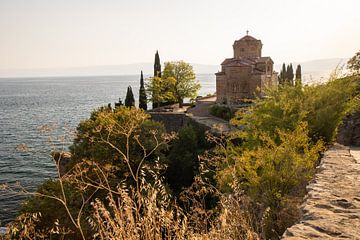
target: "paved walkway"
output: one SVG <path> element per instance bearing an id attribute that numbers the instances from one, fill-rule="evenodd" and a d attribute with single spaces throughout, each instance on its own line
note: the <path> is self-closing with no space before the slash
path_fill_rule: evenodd
<path id="1" fill-rule="evenodd" d="M 283 235 L 283 239 L 360 239 L 360 147 L 346 147 L 336 144 L 326 152 L 318 168 L 319 170 L 313 181 L 308 187 L 308 194 L 302 207 L 303 215 L 301 221 L 288 229 Z"/>
<path id="2" fill-rule="evenodd" d="M 196 121 L 197 122 L 210 128 L 212 132 L 220 133 L 224 133 L 229 132 L 236 129 L 235 127 L 230 125 L 228 121 L 223 120 L 223 119 L 212 116 L 209 112 L 210 107 L 215 104 L 216 98 L 217 97 L 207 97 L 197 100 L 196 105 L 194 108 L 190 108 L 187 112 L 189 117 Z"/>
<path id="3" fill-rule="evenodd" d="M 350 147 L 350 153 L 356 160 L 360 165 L 360 147 Z"/>

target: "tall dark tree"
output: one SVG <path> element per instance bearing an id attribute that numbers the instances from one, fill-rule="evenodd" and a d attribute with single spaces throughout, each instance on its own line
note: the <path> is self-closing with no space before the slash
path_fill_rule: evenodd
<path id="1" fill-rule="evenodd" d="M 147 110 L 147 98 L 145 89 L 143 76 L 143 72 L 141 71 L 140 83 L 139 96 L 139 108 L 144 109 L 142 110 Z"/>
<path id="2" fill-rule="evenodd" d="M 154 80 L 161 80 L 158 78 L 161 78 L 161 66 L 160 59 L 158 51 L 156 51 L 154 63 Z M 154 99 L 153 97 L 152 103 L 152 107 L 153 109 L 158 107 L 162 106 L 161 102 L 154 101 Z M 152 96 L 156 95 L 156 93 L 154 92 L 152 92 Z"/>
<path id="3" fill-rule="evenodd" d="M 297 86 L 302 85 L 302 79 L 301 66 L 302 65 L 298 64 L 296 70 L 295 81 L 295 85 Z"/>
<path id="4" fill-rule="evenodd" d="M 127 107 L 131 107 L 135 106 L 135 101 L 131 86 L 128 86 L 127 91 L 126 97 L 125 100 L 125 106 Z"/>
<path id="5" fill-rule="evenodd" d="M 161 66 L 160 59 L 158 51 L 156 51 L 154 65 L 154 77 L 161 77 Z"/>
<path id="6" fill-rule="evenodd" d="M 283 85 L 285 83 L 286 79 L 286 77 L 287 71 L 285 63 L 283 63 L 282 68 L 280 72 L 280 74 L 278 78 L 278 81 L 280 85 Z"/>
<path id="7" fill-rule="evenodd" d="M 290 65 L 287 66 L 286 78 L 289 85 L 290 84 L 292 87 L 294 84 L 294 73 L 293 68 L 291 62 Z"/>

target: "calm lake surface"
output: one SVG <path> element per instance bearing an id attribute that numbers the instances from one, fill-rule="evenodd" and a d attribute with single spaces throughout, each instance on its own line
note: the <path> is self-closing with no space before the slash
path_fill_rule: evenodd
<path id="1" fill-rule="evenodd" d="M 15 184 L 18 180 L 27 190 L 33 190 L 47 179 L 55 177 L 55 167 L 49 155 L 53 146 L 67 148 L 71 142 L 71 136 L 70 132 L 74 130 L 80 121 L 88 118 L 93 109 L 118 101 L 119 97 L 125 98 L 127 86 L 131 85 L 135 96 L 136 103 L 138 103 L 139 75 L 129 75 L 127 76 L 67 77 L 29 78 L 0 78 L 0 183 Z M 0 191 L 0 227 L 14 218 L 19 205 L 24 198 L 13 194 L 5 193 Z M 215 74 L 202 74 L 197 76 L 202 87 L 198 95 L 204 95 L 215 92 Z M 53 144 L 49 144 L 49 134 L 41 134 L 39 128 L 46 125 L 53 129 L 51 135 L 54 140 Z M 65 143 L 56 140 L 66 135 Z"/>

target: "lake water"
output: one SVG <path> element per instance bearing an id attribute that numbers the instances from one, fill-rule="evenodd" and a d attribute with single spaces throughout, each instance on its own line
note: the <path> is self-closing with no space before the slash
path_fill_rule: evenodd
<path id="1" fill-rule="evenodd" d="M 93 109 L 118 101 L 119 97 L 125 98 L 127 86 L 131 85 L 137 102 L 138 98 L 139 80 L 139 75 L 130 75 L 127 76 L 68 77 L 24 78 L 0 79 L 0 183 L 15 184 L 18 180 L 26 189 L 33 190 L 45 180 L 55 176 L 55 167 L 49 155 L 52 147 L 47 136 L 40 133 L 39 127 L 46 125 L 54 129 L 52 136 L 57 138 L 63 135 L 69 136 L 69 130 L 74 130 L 80 121 L 88 118 Z M 13 219 L 23 197 L 8 193 L 0 192 L 0 227 Z M 198 95 L 204 95 L 215 92 L 215 74 L 202 74 L 197 76 L 202 87 Z M 61 142 L 55 142 L 56 147 L 61 147 Z M 68 146 L 71 140 L 65 142 L 64 147 Z"/>

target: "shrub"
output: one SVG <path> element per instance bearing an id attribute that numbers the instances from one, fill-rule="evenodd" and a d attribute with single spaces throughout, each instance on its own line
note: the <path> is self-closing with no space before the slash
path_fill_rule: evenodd
<path id="1" fill-rule="evenodd" d="M 177 138 L 173 140 L 170 144 L 171 148 L 169 152 L 166 157 L 167 159 L 166 163 L 168 167 L 165 174 L 166 178 L 166 183 L 168 183 L 171 189 L 176 196 L 183 190 L 181 189 L 188 187 L 193 183 L 195 175 L 198 173 L 198 169 L 199 165 L 198 156 L 204 152 L 206 148 L 209 148 L 209 143 L 206 142 L 204 130 L 200 128 L 195 129 L 195 126 L 191 125 L 187 125 L 180 130 L 177 135 Z"/>
<path id="2" fill-rule="evenodd" d="M 334 138 L 337 127 L 343 118 L 353 107 L 352 100 L 359 90 L 357 88 L 360 77 L 346 77 L 339 79 L 333 80 L 325 84 L 304 87 L 298 86 L 294 87 L 285 85 L 278 89 L 269 89 L 267 93 L 267 98 L 256 100 L 256 104 L 246 110 L 242 110 L 237 112 L 234 119 L 230 120 L 232 124 L 245 127 L 247 138 L 249 142 L 248 146 L 256 144 L 256 131 L 261 130 L 266 132 L 274 139 L 278 139 L 276 129 L 294 130 L 302 122 L 308 122 L 309 130 L 309 136 L 315 141 L 322 138 L 326 143 L 330 143 Z"/>
<path id="3" fill-rule="evenodd" d="M 224 106 L 214 105 L 209 109 L 210 114 L 216 117 L 222 118 L 223 119 L 227 121 L 228 121 L 234 116 L 234 112 L 228 107 Z"/>

